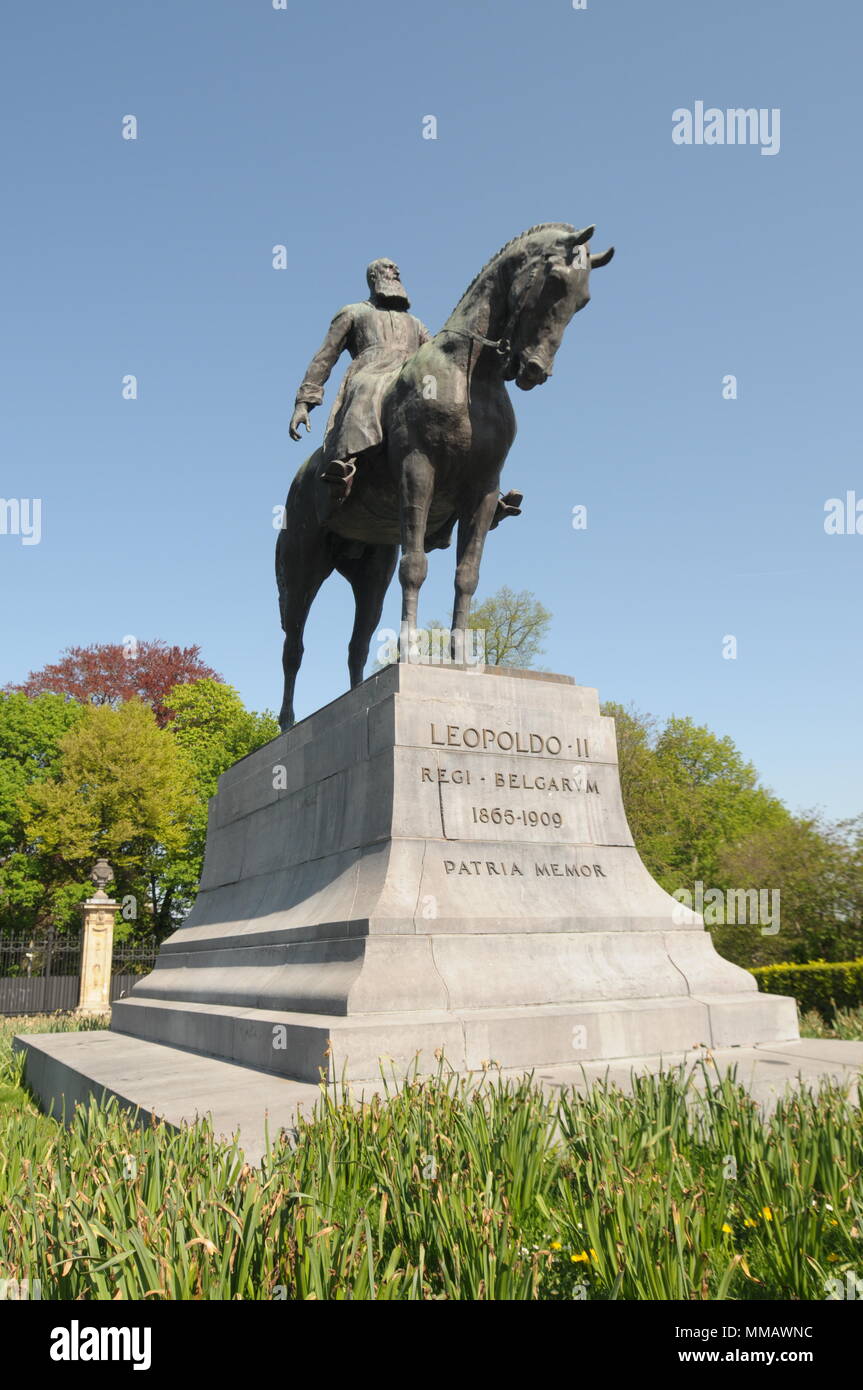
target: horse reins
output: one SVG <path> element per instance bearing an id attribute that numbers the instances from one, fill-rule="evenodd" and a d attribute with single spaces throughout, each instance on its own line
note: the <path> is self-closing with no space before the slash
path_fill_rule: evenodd
<path id="1" fill-rule="evenodd" d="M 439 331 L 463 337 L 495 350 L 502 359 L 508 358 L 512 351 L 511 336 L 516 322 L 528 297 L 534 281 L 539 273 L 540 265 L 535 264 L 529 277 L 522 303 L 512 311 L 506 325 L 504 333 L 499 340 L 492 340 L 478 333 L 463 330 L 444 327 Z M 469 360 L 468 367 L 468 375 L 471 364 Z"/>

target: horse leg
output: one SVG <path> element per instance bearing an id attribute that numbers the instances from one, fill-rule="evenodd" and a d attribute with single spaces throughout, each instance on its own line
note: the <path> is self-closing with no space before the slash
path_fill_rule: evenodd
<path id="1" fill-rule="evenodd" d="M 369 545 L 362 556 L 336 562 L 336 568 L 350 583 L 355 598 L 355 620 L 348 651 L 348 662 L 350 682 L 352 689 L 362 681 L 372 635 L 379 624 L 386 594 L 396 566 L 398 547 L 394 545 Z"/>
<path id="2" fill-rule="evenodd" d="M 418 450 L 413 450 L 406 456 L 401 469 L 400 509 L 402 557 L 399 566 L 399 578 L 403 595 L 399 654 L 400 660 L 408 659 L 411 631 L 416 631 L 419 591 L 427 575 L 428 563 L 425 551 L 425 535 L 429 511 L 434 493 L 435 471 L 428 457 Z"/>
<path id="3" fill-rule="evenodd" d="M 452 621 L 452 654 L 454 659 L 465 660 L 466 630 L 470 614 L 471 602 L 477 587 L 483 548 L 498 505 L 498 489 L 496 484 L 491 490 L 473 501 L 472 505 L 461 514 L 459 521 L 457 544 L 457 561 L 455 575 L 455 598 Z M 457 652 L 459 640 L 462 645 L 462 653 Z"/>
<path id="4" fill-rule="evenodd" d="M 293 700 L 295 684 L 304 651 L 303 634 L 310 607 L 321 585 L 333 570 L 334 566 L 326 536 L 319 533 L 315 538 L 317 544 L 290 552 L 287 532 L 282 530 L 277 545 L 277 561 L 281 622 L 285 635 L 283 649 L 284 694 L 279 719 L 280 728 L 285 731 L 295 723 Z"/>

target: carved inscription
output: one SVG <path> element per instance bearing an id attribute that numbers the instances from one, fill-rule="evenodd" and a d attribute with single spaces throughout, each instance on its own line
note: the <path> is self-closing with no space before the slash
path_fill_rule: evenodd
<path id="1" fill-rule="evenodd" d="M 499 789 L 537 791 L 552 793 L 560 791 L 566 793 L 599 793 L 598 781 L 583 768 L 573 768 L 569 776 L 553 776 L 531 775 L 494 770 L 491 774 L 494 787 Z M 436 768 L 421 767 L 421 781 L 471 786 L 471 774 L 469 769 L 440 767 Z M 479 779 L 482 783 L 488 780 L 484 774 Z"/>
<path id="2" fill-rule="evenodd" d="M 600 809 L 604 773 L 602 765 L 590 764 L 590 744 L 587 736 L 570 736 L 529 728 L 497 728 L 451 723 L 429 723 L 429 743 L 438 756 L 418 769 L 421 784 L 436 787 L 443 834 L 456 852 L 440 860 L 447 878 L 481 877 L 522 880 L 603 881 L 608 877 L 601 862 L 580 862 L 589 852 L 573 854 L 576 845 L 588 845 L 597 837 L 604 813 Z M 469 841 L 511 841 L 515 856 L 502 859 L 463 858 Z M 589 804 L 596 803 L 597 811 L 589 812 Z M 530 852 L 531 842 L 537 846 L 533 856 Z M 525 769 L 526 758 L 535 764 Z M 564 853 L 554 854 L 558 844 Z"/>
<path id="3" fill-rule="evenodd" d="M 464 748 L 473 751 L 487 752 L 492 751 L 558 757 L 565 750 L 578 758 L 590 758 L 588 739 L 577 737 L 567 746 L 557 734 L 545 735 L 532 731 L 501 730 L 455 725 L 437 726 L 433 722 L 430 726 L 430 743 L 436 747 Z"/>
<path id="4" fill-rule="evenodd" d="M 454 860 L 445 858 L 443 862 L 446 875 L 524 877 L 528 870 L 516 861 Z M 586 864 L 533 861 L 533 876 L 543 878 L 607 878 L 600 864 Z"/>
<path id="5" fill-rule="evenodd" d="M 489 807 L 471 807 L 473 824 L 511 825 L 520 824 L 535 828 L 539 826 L 559 828 L 563 827 L 563 818 L 559 812 L 524 810 L 516 811 L 511 808 Z"/>

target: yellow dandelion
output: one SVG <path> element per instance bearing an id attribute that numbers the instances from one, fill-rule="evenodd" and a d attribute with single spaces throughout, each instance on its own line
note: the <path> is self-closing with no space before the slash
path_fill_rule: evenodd
<path id="1" fill-rule="evenodd" d="M 727 1234 L 733 1234 L 733 1229 L 730 1224 L 724 1223 L 722 1227 L 722 1231 Z"/>
<path id="2" fill-rule="evenodd" d="M 589 1252 L 590 1256 L 594 1261 L 598 1260 L 597 1252 L 591 1247 Z"/>
<path id="3" fill-rule="evenodd" d="M 772 1212 L 769 1206 L 762 1207 L 762 1215 L 766 1221 L 772 1221 L 773 1217 Z"/>
<path id="4" fill-rule="evenodd" d="M 590 1261 L 587 1252 L 583 1251 L 578 1254 L 571 1255 L 571 1262 L 576 1263 Z"/>
<path id="5" fill-rule="evenodd" d="M 743 1223 L 745 1227 L 752 1227 L 756 1226 L 757 1222 L 755 1219 L 748 1217 L 745 1218 Z"/>
<path id="6" fill-rule="evenodd" d="M 563 1248 L 561 1242 L 557 1241 L 552 1241 L 550 1244 L 550 1248 L 555 1251 L 559 1251 Z"/>

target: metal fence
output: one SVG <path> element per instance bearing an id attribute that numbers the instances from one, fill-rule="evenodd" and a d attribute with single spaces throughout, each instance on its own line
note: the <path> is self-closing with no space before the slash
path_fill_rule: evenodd
<path id="1" fill-rule="evenodd" d="M 110 996 L 112 1002 L 128 994 L 136 983 L 153 969 L 158 951 L 158 945 L 155 941 L 134 944 L 124 943 L 115 944 L 112 955 L 112 970 Z"/>
<path id="2" fill-rule="evenodd" d="M 0 1015 L 40 1014 L 76 1008 L 79 1002 L 82 942 L 80 935 L 70 938 L 49 929 L 38 937 L 0 937 Z M 110 997 L 112 1002 L 130 991 L 134 984 L 153 968 L 158 948 L 155 942 L 134 943 L 117 943 L 113 952 Z"/>

